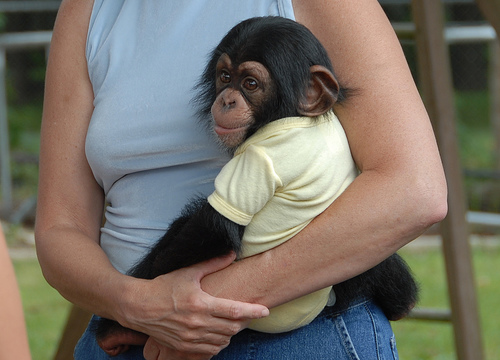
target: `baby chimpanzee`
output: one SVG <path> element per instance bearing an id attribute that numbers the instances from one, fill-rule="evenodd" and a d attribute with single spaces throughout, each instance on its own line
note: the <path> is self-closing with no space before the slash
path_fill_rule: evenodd
<path id="1" fill-rule="evenodd" d="M 234 27 L 214 50 L 201 79 L 197 101 L 203 119 L 210 119 L 210 128 L 224 148 L 234 155 L 215 180 L 215 192 L 206 199 L 198 199 L 191 202 L 147 256 L 131 270 L 130 275 L 148 279 L 233 251 L 243 258 L 268 250 L 286 241 L 299 232 L 330 205 L 356 177 L 357 172 L 343 128 L 333 112 L 333 105 L 346 100 L 346 91 L 339 86 L 326 51 L 309 30 L 293 21 L 277 17 L 264 17 L 246 20 Z M 354 278 L 333 286 L 336 307 L 340 310 L 346 308 L 352 300 L 364 297 L 374 299 L 391 321 L 404 317 L 416 303 L 418 290 L 409 269 L 400 256 L 394 254 L 379 265 Z M 267 332 L 284 332 L 306 325 L 316 317 L 331 299 L 332 286 L 271 309 L 269 317 L 252 321 L 250 329 Z M 100 346 L 111 356 L 128 349 L 124 336 L 135 333 L 110 320 L 103 319 L 97 324 L 96 335 Z"/>

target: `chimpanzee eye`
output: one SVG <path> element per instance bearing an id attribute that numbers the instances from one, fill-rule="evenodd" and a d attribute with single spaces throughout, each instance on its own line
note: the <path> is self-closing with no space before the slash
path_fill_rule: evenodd
<path id="1" fill-rule="evenodd" d="M 258 87 L 258 83 L 255 79 L 251 78 L 248 78 L 244 80 L 244 84 L 242 85 L 246 88 L 245 89 L 252 91 L 252 90 L 256 90 Z"/>
<path id="2" fill-rule="evenodd" d="M 231 75 L 226 71 L 222 71 L 220 75 L 219 76 L 221 82 L 226 83 L 230 83 L 231 81 Z"/>

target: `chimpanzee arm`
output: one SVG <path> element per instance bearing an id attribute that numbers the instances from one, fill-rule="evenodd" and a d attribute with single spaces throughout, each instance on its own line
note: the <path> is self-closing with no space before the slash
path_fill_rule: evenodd
<path id="1" fill-rule="evenodd" d="M 163 274 L 213 258 L 227 254 L 232 251 L 239 253 L 244 227 L 229 220 L 220 214 L 203 198 L 199 198 L 190 202 L 184 209 L 180 217 L 174 221 L 167 232 L 152 249 L 146 257 L 131 270 L 130 275 L 142 278 L 151 279 Z"/>

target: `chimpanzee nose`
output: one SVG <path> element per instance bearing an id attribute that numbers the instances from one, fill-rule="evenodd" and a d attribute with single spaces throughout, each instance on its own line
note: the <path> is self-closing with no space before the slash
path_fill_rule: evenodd
<path id="1" fill-rule="evenodd" d="M 226 108 L 232 108 L 236 106 L 237 102 L 237 91 L 233 89 L 226 89 L 221 95 L 222 102 L 222 106 Z"/>

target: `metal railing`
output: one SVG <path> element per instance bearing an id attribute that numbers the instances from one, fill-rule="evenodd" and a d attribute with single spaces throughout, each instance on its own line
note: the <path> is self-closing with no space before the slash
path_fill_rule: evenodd
<path id="1" fill-rule="evenodd" d="M 13 12 L 30 12 L 53 11 L 57 11 L 60 5 L 61 0 L 47 0 L 45 1 L 0 1 L 0 13 Z"/>

